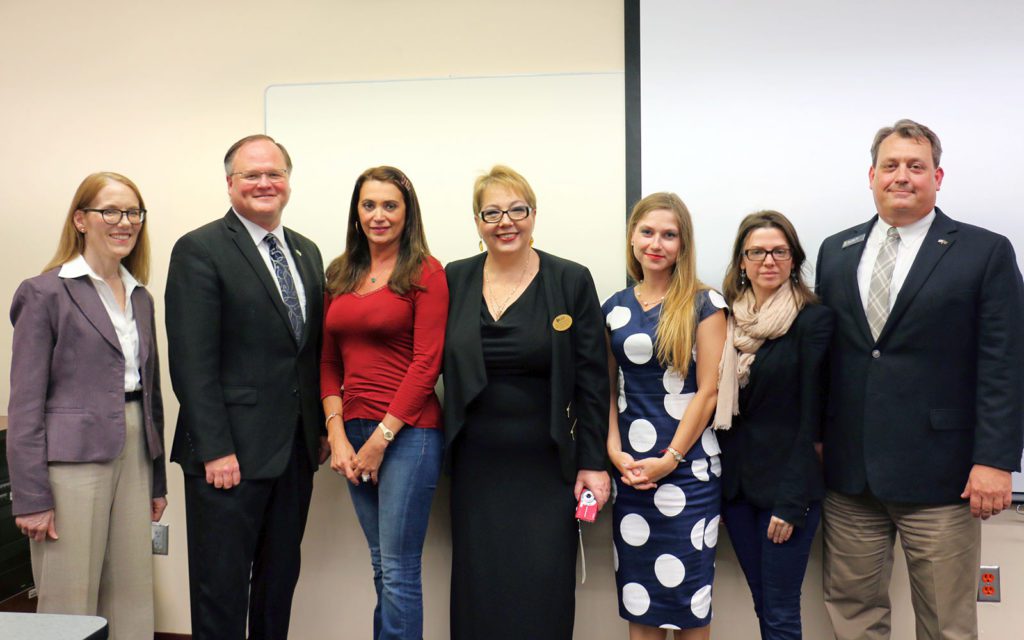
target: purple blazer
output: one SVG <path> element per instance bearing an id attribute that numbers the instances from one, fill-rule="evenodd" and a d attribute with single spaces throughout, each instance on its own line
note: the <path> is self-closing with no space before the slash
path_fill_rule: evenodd
<path id="1" fill-rule="evenodd" d="M 49 510 L 55 506 L 48 477 L 48 462 L 109 462 L 119 455 L 125 444 L 124 359 L 115 330 L 96 289 L 87 276 L 60 279 L 59 267 L 24 281 L 15 293 L 10 314 L 14 329 L 7 444 L 14 516 Z M 166 477 L 163 444 L 163 415 L 152 296 L 141 286 L 134 289 L 131 298 L 139 336 L 145 434 L 148 451 L 153 461 L 152 497 L 166 495 Z"/>

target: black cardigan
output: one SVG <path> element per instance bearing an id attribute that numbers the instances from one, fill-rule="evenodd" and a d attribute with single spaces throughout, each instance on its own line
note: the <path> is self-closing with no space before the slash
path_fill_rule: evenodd
<path id="1" fill-rule="evenodd" d="M 552 342 L 550 408 L 550 433 L 559 450 L 563 477 L 572 483 L 579 469 L 605 470 L 607 466 L 606 442 L 608 426 L 609 391 L 603 318 L 592 277 L 587 269 L 578 264 L 537 250 L 540 260 L 539 270 Z M 468 405 L 476 398 L 487 383 L 480 332 L 480 311 L 485 253 L 447 264 L 446 271 L 450 300 L 444 354 L 444 417 L 446 441 L 446 469 L 450 471 L 452 446 L 463 428 Z M 556 331 L 551 321 L 563 314 L 572 318 L 572 326 L 566 331 Z"/>
<path id="2" fill-rule="evenodd" d="M 739 415 L 734 417 L 731 430 L 717 432 L 722 449 L 723 497 L 734 500 L 740 493 L 751 503 L 796 526 L 803 526 L 810 502 L 823 499 L 824 487 L 821 465 L 813 446 L 821 437 L 826 388 L 826 356 L 834 325 L 834 313 L 826 307 L 817 304 L 806 306 L 799 314 L 786 334 L 776 339 L 766 341 L 758 351 L 750 372 L 750 383 L 740 392 Z"/>

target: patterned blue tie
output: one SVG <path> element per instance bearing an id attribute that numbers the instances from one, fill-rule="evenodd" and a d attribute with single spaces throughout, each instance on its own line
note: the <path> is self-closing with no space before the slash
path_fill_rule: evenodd
<path id="1" fill-rule="evenodd" d="M 283 300 L 288 310 L 288 317 L 296 341 L 300 341 L 303 330 L 304 320 L 294 281 L 286 259 L 275 236 L 268 233 L 264 239 L 269 248 L 269 253 L 280 288 Z"/>

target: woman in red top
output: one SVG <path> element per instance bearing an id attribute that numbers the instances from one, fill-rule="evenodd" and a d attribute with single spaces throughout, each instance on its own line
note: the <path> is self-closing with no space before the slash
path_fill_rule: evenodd
<path id="1" fill-rule="evenodd" d="M 407 177 L 398 169 L 384 166 L 368 169 L 356 181 L 350 208 L 345 252 L 329 265 L 321 373 L 321 390 L 333 470 L 346 476 L 354 506 L 370 548 L 377 597 L 373 638 L 379 640 L 422 638 L 421 557 L 430 508 L 442 461 L 441 407 L 433 390 L 441 367 L 449 293 L 441 264 L 429 254 L 415 190 Z"/>

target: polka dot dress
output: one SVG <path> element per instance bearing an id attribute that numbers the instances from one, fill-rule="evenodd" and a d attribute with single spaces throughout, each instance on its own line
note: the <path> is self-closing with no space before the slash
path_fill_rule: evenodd
<path id="1" fill-rule="evenodd" d="M 665 629 L 681 629 L 705 626 L 710 623 L 715 550 L 718 536 L 721 468 L 718 442 L 713 430 L 708 427 L 690 450 L 684 453 L 686 460 L 652 490 L 638 491 L 615 480 L 614 525 L 614 558 L 621 617 L 632 622 Z M 661 367 L 655 355 L 654 339 L 661 306 L 644 312 L 630 287 L 610 297 L 603 305 L 613 353 L 619 365 L 618 402 L 620 436 L 623 450 L 636 459 L 657 456 L 668 446 L 696 388 L 696 367 L 692 360 L 686 379 Z M 697 295 L 696 308 L 699 322 L 726 306 L 721 294 L 705 290 Z"/>

